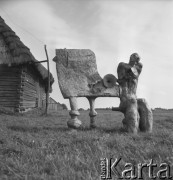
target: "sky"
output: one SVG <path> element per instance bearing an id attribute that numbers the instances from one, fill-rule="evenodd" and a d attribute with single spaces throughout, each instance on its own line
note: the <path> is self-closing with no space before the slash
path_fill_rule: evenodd
<path id="1" fill-rule="evenodd" d="M 61 103 L 65 103 L 69 108 L 69 102 L 63 98 L 58 85 L 55 63 L 51 60 L 55 57 L 55 49 L 61 49 L 65 48 L 74 49 L 90 49 L 95 53 L 97 64 L 99 74 L 103 77 L 107 74 L 114 74 L 117 78 L 117 67 L 120 62 L 128 62 L 131 54 L 136 52 L 140 55 L 143 65 L 143 69 L 138 82 L 137 96 L 140 98 L 145 98 L 148 102 L 151 108 L 155 108 L 159 107 L 166 108 L 173 108 L 173 54 L 173 1 L 171 0 L 86 0 L 0 0 L 0 14 L 5 21 L 16 33 L 27 47 L 29 47 L 35 58 L 40 61 L 47 59 L 43 48 L 46 43 L 50 62 L 50 70 L 54 77 L 55 81 L 51 95 L 52 98 Z M 110 107 L 119 105 L 119 98 L 97 98 L 95 107 L 100 108 Z M 89 109 L 89 104 L 86 98 L 78 98 L 79 108 Z"/>

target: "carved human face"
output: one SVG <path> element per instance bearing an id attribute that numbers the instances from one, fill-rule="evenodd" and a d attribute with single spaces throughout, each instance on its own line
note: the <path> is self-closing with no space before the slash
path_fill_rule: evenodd
<path id="1" fill-rule="evenodd" d="M 138 63 L 139 63 L 140 59 L 139 55 L 137 53 L 133 53 L 130 57 L 129 63 L 132 67 L 133 66 Z"/>

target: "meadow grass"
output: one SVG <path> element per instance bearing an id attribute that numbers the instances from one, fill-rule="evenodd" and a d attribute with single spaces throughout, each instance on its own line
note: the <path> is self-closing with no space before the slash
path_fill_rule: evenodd
<path id="1" fill-rule="evenodd" d="M 96 119 L 97 129 L 89 129 L 89 120 L 88 111 L 80 111 L 81 115 L 79 117 L 82 121 L 84 127 L 79 130 L 72 130 L 67 128 L 66 123 L 69 118 L 68 111 L 62 110 L 62 111 L 49 113 L 47 117 L 38 112 L 37 113 L 29 112 L 23 115 L 13 114 L 0 114 L 0 179 L 18 179 L 39 180 L 43 179 L 48 180 L 99 180 L 101 172 L 100 163 L 100 158 L 115 158 L 122 157 L 121 163 L 129 162 L 135 165 L 139 163 L 149 162 L 152 158 L 154 162 L 159 164 L 165 162 L 169 164 L 171 168 L 171 175 L 173 175 L 173 111 L 154 112 L 154 120 L 153 133 L 140 133 L 136 135 L 126 133 L 121 130 L 123 115 L 117 112 L 113 112 L 109 110 L 99 110 Z M 148 177 L 147 170 L 144 170 L 143 179 L 149 179 Z M 113 179 L 117 179 L 116 178 L 113 174 Z"/>

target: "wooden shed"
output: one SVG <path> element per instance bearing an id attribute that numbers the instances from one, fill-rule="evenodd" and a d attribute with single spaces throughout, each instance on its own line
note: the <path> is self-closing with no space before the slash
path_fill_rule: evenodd
<path id="1" fill-rule="evenodd" d="M 43 107 L 43 102 L 46 96 L 48 80 L 48 71 L 44 66 L 39 63 L 34 62 L 38 62 L 34 57 L 30 51 L 29 48 L 24 45 L 20 39 L 15 33 L 4 21 L 0 16 L 0 106 L 7 107 L 14 111 L 18 111 L 19 112 L 24 111 L 30 108 Z M 50 83 L 52 87 L 54 80 L 52 74 L 50 74 Z"/>
<path id="2" fill-rule="evenodd" d="M 50 97 L 49 99 L 49 103 L 48 110 L 51 111 L 58 111 L 63 110 L 63 106 L 58 102 L 54 100 L 54 99 Z M 44 108 L 46 106 L 46 102 L 44 99 L 43 104 Z"/>

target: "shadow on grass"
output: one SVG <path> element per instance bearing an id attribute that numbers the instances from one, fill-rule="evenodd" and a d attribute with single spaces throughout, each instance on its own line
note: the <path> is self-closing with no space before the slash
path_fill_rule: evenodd
<path id="1" fill-rule="evenodd" d="M 56 127 L 46 126 L 40 127 L 30 126 L 26 126 L 15 125 L 11 126 L 7 126 L 7 128 L 13 131 L 26 132 L 34 133 L 38 133 L 42 131 L 48 131 L 61 132 L 65 132 L 73 130 L 72 128 L 68 128 L 67 126 L 63 126 L 61 125 Z M 95 130 L 93 131 L 98 131 L 106 133 L 112 133 L 119 134 L 126 133 L 126 132 L 123 128 L 113 127 L 115 128 L 101 127 L 91 128 L 87 126 L 83 126 L 77 129 L 76 130 L 80 132 L 81 131 L 85 132 Z"/>
<path id="2" fill-rule="evenodd" d="M 45 126 L 41 127 L 25 126 L 19 126 L 13 125 L 15 126 L 8 126 L 7 128 L 14 131 L 25 132 L 35 133 L 39 133 L 41 131 L 45 131 L 43 130 L 49 131 L 62 132 L 69 131 L 68 127 L 63 126 L 57 127 L 47 127 Z"/>
<path id="3" fill-rule="evenodd" d="M 85 132 L 89 131 L 93 131 L 91 130 L 96 131 L 98 131 L 106 133 L 110 133 L 121 134 L 127 133 L 123 128 L 119 127 L 110 128 L 106 127 L 102 127 L 98 126 L 94 128 L 91 128 L 87 126 L 83 126 L 79 128 L 78 127 L 77 131 L 85 131 L 83 132 L 87 131 Z M 69 127 L 68 129 L 70 129 Z M 72 128 L 71 129 L 72 131 Z"/>
<path id="4" fill-rule="evenodd" d="M 40 128 L 36 127 L 21 126 L 12 125 L 14 126 L 8 126 L 7 128 L 14 131 L 27 132 L 32 132 L 36 133 L 40 131 Z"/>
<path id="5" fill-rule="evenodd" d="M 50 131 L 54 131 L 59 132 L 57 131 L 61 132 L 64 132 L 69 131 L 69 128 L 64 126 L 56 127 L 47 127 L 45 126 L 41 129 Z"/>
<path id="6" fill-rule="evenodd" d="M 103 132 L 108 133 L 113 133 L 122 134 L 127 133 L 123 128 L 119 127 L 120 128 L 116 127 L 112 128 L 102 127 L 98 127 L 97 129 Z"/>

